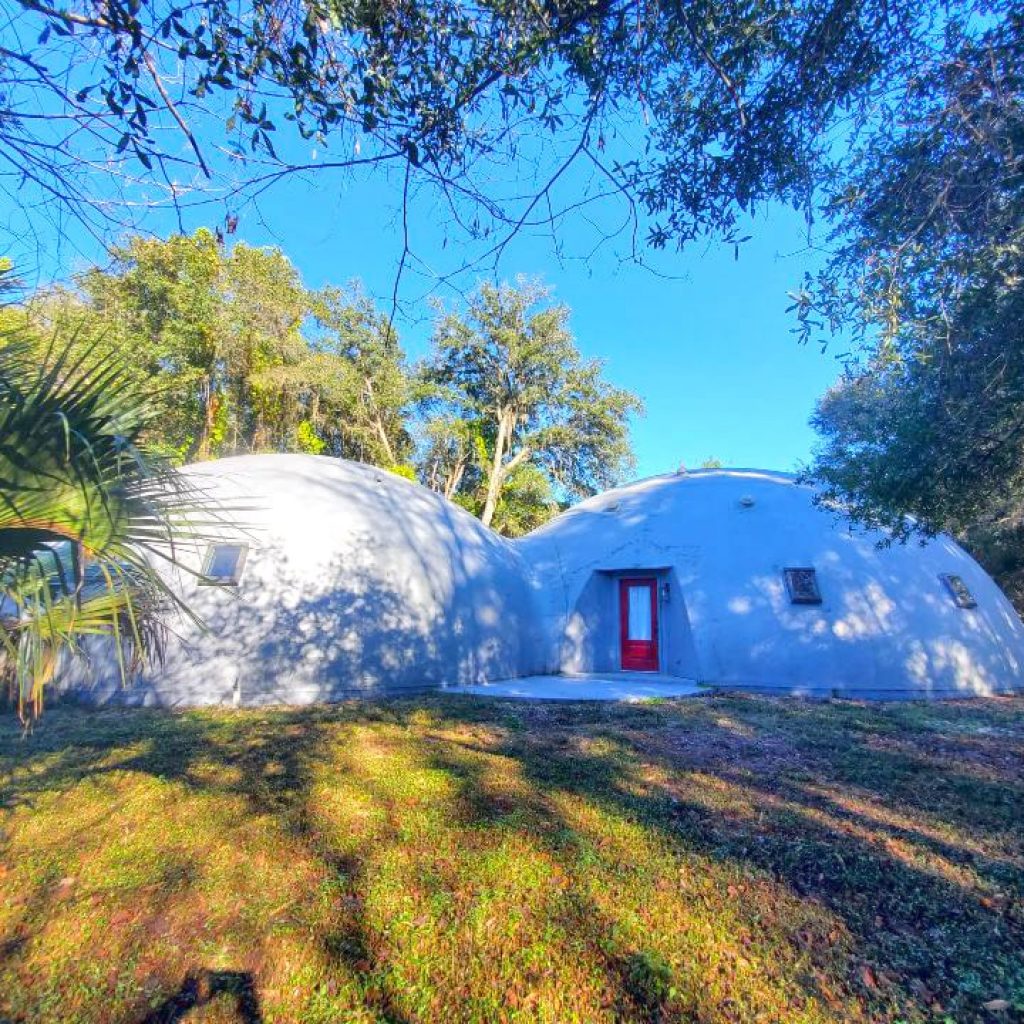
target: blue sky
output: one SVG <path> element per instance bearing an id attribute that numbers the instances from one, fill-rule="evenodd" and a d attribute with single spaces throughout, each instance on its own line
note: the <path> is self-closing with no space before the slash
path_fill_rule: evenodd
<path id="1" fill-rule="evenodd" d="M 815 436 L 807 421 L 816 399 L 838 375 L 835 352 L 797 344 L 787 294 L 815 264 L 800 215 L 777 207 L 764 212 L 743 232 L 753 235 L 735 257 L 731 246 L 699 242 L 682 253 L 646 254 L 653 270 L 621 260 L 622 236 L 586 260 L 595 238 L 594 222 L 605 229 L 617 222 L 618 211 L 599 205 L 562 223 L 557 235 L 523 233 L 506 249 L 497 272 L 502 279 L 524 274 L 541 276 L 573 310 L 572 325 L 581 351 L 605 360 L 608 378 L 642 396 L 647 412 L 632 425 L 639 476 L 674 470 L 681 462 L 692 468 L 712 455 L 728 465 L 790 470 L 809 457 Z M 243 208 L 237 236 L 249 243 L 281 245 L 310 287 L 359 279 L 382 306 L 389 309 L 403 238 L 396 182 L 378 174 L 357 183 L 336 178 L 292 179 L 264 196 L 258 208 Z M 414 201 L 409 220 L 410 242 L 417 257 L 402 280 L 398 326 L 406 349 L 414 359 L 424 353 L 429 340 L 431 312 L 428 294 L 456 303 L 459 295 L 422 270 L 451 266 L 460 252 L 431 196 Z M 103 255 L 100 244 L 73 229 L 69 242 L 27 256 L 15 246 L 14 256 L 35 263 L 37 281 L 57 279 Z M 186 227 L 223 218 L 223 209 L 213 205 Z M 175 222 L 160 216 L 147 222 L 148 229 L 166 234 Z M 17 223 L 18 211 L 0 206 L 0 225 Z M 464 291 L 483 275 L 470 271 L 456 281 Z"/>

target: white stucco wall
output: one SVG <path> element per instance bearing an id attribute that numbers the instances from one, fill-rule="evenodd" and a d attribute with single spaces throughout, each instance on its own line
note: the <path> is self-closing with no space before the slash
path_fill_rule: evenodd
<path id="1" fill-rule="evenodd" d="M 660 584 L 660 671 L 721 686 L 781 692 L 876 697 L 942 696 L 991 693 L 1024 686 L 1024 626 L 991 578 L 950 538 L 879 549 L 877 535 L 851 529 L 843 519 L 812 504 L 813 492 L 783 474 L 738 470 L 703 471 L 648 479 L 583 502 L 529 536 L 512 543 L 497 537 L 464 511 L 424 488 L 381 470 L 326 457 L 260 454 L 201 464 L 183 471 L 245 522 L 249 552 L 238 588 L 199 586 L 189 574 L 175 576 L 182 598 L 207 625 L 205 631 L 184 618 L 176 622 L 165 665 L 124 691 L 114 662 L 97 656 L 85 679 L 68 677 L 67 685 L 87 688 L 90 698 L 169 705 L 299 703 L 367 694 L 398 693 L 540 673 L 614 671 L 619 668 L 618 577 L 653 574 Z M 791 605 L 781 571 L 786 567 L 815 567 L 823 599 L 820 605 Z M 939 577 L 943 572 L 961 576 L 978 602 L 976 609 L 957 608 Z M 198 570 L 206 550 L 182 552 Z"/>
<path id="2" fill-rule="evenodd" d="M 878 548 L 879 535 L 851 529 L 843 519 L 812 504 L 812 491 L 783 474 L 725 469 L 653 478 L 586 500 L 516 545 L 533 572 L 548 671 L 584 671 L 614 668 L 618 631 L 617 607 L 599 581 L 655 568 L 669 584 L 669 600 L 662 608 L 663 670 L 713 684 L 773 691 L 888 697 L 989 693 L 1021 686 L 1024 681 L 1024 626 L 1003 594 L 977 563 L 949 538 Z M 823 599 L 820 605 L 791 605 L 781 571 L 786 567 L 815 567 Z M 975 610 L 957 608 L 939 578 L 941 572 L 960 575 L 979 602 Z"/>
<path id="3" fill-rule="evenodd" d="M 207 632 L 182 619 L 173 624 L 179 638 L 171 643 L 164 666 L 122 692 L 117 674 L 100 660 L 94 678 L 94 697 L 173 705 L 220 703 L 301 703 L 378 692 L 392 693 L 517 675 L 535 667 L 530 588 L 518 552 L 464 511 L 426 489 L 383 470 L 331 458 L 303 455 L 258 455 L 198 464 L 183 471 L 193 482 L 214 496 L 246 524 L 250 551 L 238 588 L 201 586 L 188 574 L 175 574 L 181 597 L 207 623 Z M 198 569 L 206 545 L 183 554 Z"/>

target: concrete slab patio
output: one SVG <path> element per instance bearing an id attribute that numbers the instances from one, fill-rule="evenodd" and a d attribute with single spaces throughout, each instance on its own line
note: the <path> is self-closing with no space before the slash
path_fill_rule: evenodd
<path id="1" fill-rule="evenodd" d="M 460 693 L 509 699 L 536 700 L 590 700 L 634 702 L 658 698 L 665 699 L 694 696 L 710 692 L 707 688 L 689 679 L 656 673 L 640 673 L 623 672 L 579 675 L 538 675 L 479 684 L 446 687 L 444 693 Z"/>

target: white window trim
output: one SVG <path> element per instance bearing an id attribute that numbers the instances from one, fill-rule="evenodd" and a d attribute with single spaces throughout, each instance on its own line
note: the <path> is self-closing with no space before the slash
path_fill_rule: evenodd
<path id="1" fill-rule="evenodd" d="M 247 560 L 248 550 L 248 544 L 235 542 L 209 543 L 204 559 L 202 572 L 199 581 L 199 585 L 206 586 L 237 587 L 240 583 Z M 234 572 L 229 576 L 212 576 L 210 572 L 216 557 L 217 548 L 232 547 L 240 549 L 234 568 Z"/>

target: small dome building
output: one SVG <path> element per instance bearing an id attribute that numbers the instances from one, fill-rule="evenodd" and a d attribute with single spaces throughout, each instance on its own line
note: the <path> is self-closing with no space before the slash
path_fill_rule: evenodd
<path id="1" fill-rule="evenodd" d="M 950 538 L 880 547 L 882 535 L 855 527 L 838 514 L 813 503 L 814 491 L 785 474 L 748 470 L 708 470 L 650 478 L 581 502 L 516 545 L 533 570 L 541 634 L 549 639 L 545 659 L 549 671 L 580 673 L 626 670 L 659 671 L 719 686 L 776 693 L 869 698 L 947 697 L 1010 691 L 1024 683 L 1024 625 L 996 584 L 972 558 Z"/>
<path id="2" fill-rule="evenodd" d="M 243 525 L 219 543 L 201 544 L 201 551 L 182 550 L 178 558 L 202 574 L 202 579 L 176 570 L 173 584 L 206 628 L 178 617 L 164 663 L 126 689 L 108 659 L 95 674 L 94 698 L 165 705 L 307 703 L 385 692 L 391 694 L 513 676 L 532 671 L 532 594 L 519 553 L 462 509 L 413 482 L 374 467 L 321 456 L 272 454 L 235 457 L 192 465 L 182 471 L 201 494 L 210 496 Z"/>
<path id="3" fill-rule="evenodd" d="M 885 699 L 986 694 L 1024 689 L 1024 625 L 995 583 L 967 553 L 946 536 L 921 544 L 880 546 L 881 537 L 814 503 L 814 490 L 784 474 L 750 470 L 709 470 L 650 478 L 584 501 L 525 538 L 507 542 L 463 510 L 415 483 L 373 467 L 312 455 L 252 455 L 194 465 L 182 473 L 243 520 L 243 530 L 185 554 L 201 577 L 176 572 L 174 585 L 205 625 L 176 621 L 164 664 L 126 690 L 110 659 L 93 659 L 88 699 L 168 705 L 302 703 L 477 684 L 539 674 L 651 673 L 725 687 L 774 693 Z"/>

